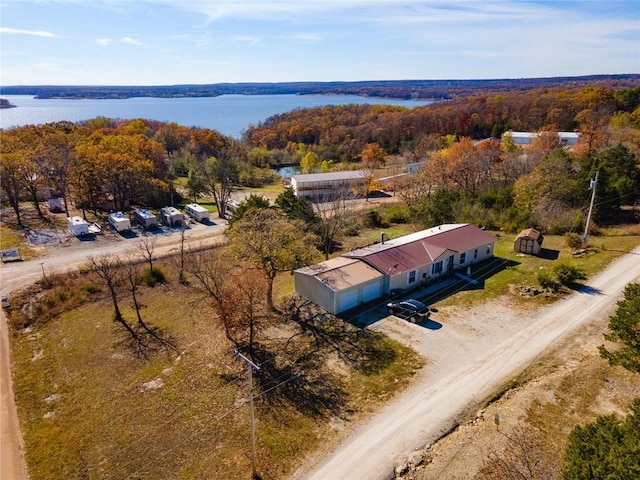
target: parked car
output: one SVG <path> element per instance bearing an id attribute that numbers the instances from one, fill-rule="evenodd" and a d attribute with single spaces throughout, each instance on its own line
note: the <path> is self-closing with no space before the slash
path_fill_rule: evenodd
<path id="1" fill-rule="evenodd" d="M 2 308 L 7 309 L 11 308 L 10 307 L 10 304 L 7 295 L 3 295 L 2 294 L 1 299 Z"/>
<path id="2" fill-rule="evenodd" d="M 430 308 L 420 301 L 413 299 L 408 299 L 397 302 L 392 302 L 387 304 L 387 312 L 398 317 L 409 321 L 412 323 L 416 323 L 429 318 L 430 312 Z"/>

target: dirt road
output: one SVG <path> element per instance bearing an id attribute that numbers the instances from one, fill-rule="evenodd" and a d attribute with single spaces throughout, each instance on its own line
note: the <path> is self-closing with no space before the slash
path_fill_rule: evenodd
<path id="1" fill-rule="evenodd" d="M 640 280 L 640 247 L 619 259 L 590 281 L 588 286 L 566 298 L 527 317 L 523 327 L 518 331 L 496 336 L 496 342 L 489 346 L 485 341 L 482 349 L 474 349 L 475 355 L 471 355 L 466 346 L 447 346 L 447 364 L 436 368 L 438 375 L 425 375 L 400 397 L 351 435 L 330 455 L 314 465 L 307 465 L 295 474 L 293 478 L 315 480 L 362 479 L 371 480 L 392 478 L 394 466 L 413 450 L 433 441 L 450 429 L 458 415 L 490 394 L 523 370 L 557 340 L 593 317 L 605 314 L 620 297 L 621 292 L 627 283 Z M 446 328 L 425 332 L 432 335 L 446 333 Z M 524 320 L 513 318 L 517 322 Z"/>
<path id="2" fill-rule="evenodd" d="M 136 249 L 136 244 L 141 240 L 118 238 L 92 242 L 73 241 L 64 247 L 48 248 L 42 258 L 33 261 L 2 264 L 0 268 L 0 287 L 4 295 L 33 283 L 45 275 L 73 270 L 87 261 L 87 256 L 98 256 L 110 253 L 116 254 Z M 7 324 L 4 312 L 0 312 L 0 480 L 27 480 L 28 476 L 23 456 L 23 445 L 13 392 L 10 365 L 10 348 Z M 214 225 L 197 225 L 186 231 L 185 242 L 187 246 L 216 243 L 221 241 L 221 235 L 226 227 L 226 221 Z M 161 256 L 175 251 L 179 248 L 180 236 L 178 232 L 170 235 L 156 235 L 155 256 Z"/>

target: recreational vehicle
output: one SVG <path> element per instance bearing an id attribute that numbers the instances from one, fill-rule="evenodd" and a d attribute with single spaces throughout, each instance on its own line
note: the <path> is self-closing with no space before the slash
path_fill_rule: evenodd
<path id="1" fill-rule="evenodd" d="M 88 222 L 81 217 L 77 216 L 73 216 L 67 218 L 68 227 L 72 234 L 76 236 L 89 235 L 89 226 Z"/>
<path id="2" fill-rule="evenodd" d="M 149 211 L 145 209 L 137 209 L 134 213 L 135 220 L 140 226 L 147 230 L 159 227 L 158 219 L 154 214 Z"/>
<path id="3" fill-rule="evenodd" d="M 48 207 L 51 213 L 60 213 L 65 211 L 65 207 L 61 198 L 54 197 L 56 198 L 50 198 L 48 201 Z"/>
<path id="4" fill-rule="evenodd" d="M 125 216 L 122 212 L 116 212 L 108 215 L 108 221 L 111 227 L 117 232 L 123 232 L 131 230 L 131 223 L 129 218 Z"/>
<path id="5" fill-rule="evenodd" d="M 195 203 L 185 205 L 185 211 L 189 217 L 199 222 L 209 221 L 210 217 L 210 214 L 208 210 L 202 206 Z"/>
<path id="6" fill-rule="evenodd" d="M 174 207 L 167 207 L 161 208 L 161 219 L 164 224 L 170 227 L 180 227 L 184 226 L 184 217 L 182 213 Z"/>

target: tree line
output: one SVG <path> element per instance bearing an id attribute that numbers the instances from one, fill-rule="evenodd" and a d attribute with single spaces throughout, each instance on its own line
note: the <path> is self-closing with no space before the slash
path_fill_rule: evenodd
<path id="1" fill-rule="evenodd" d="M 102 117 L 79 123 L 62 122 L 0 130 L 0 187 L 20 222 L 19 201 L 30 197 L 40 215 L 39 192 L 47 187 L 63 198 L 66 210 L 70 202 L 84 210 L 125 210 L 134 205 L 157 207 L 177 204 L 183 195 L 195 201 L 201 194 L 213 197 L 221 217 L 236 186 L 260 186 L 279 179 L 269 168 L 285 164 L 299 164 L 305 172 L 359 169 L 366 171 L 366 195 L 380 186 L 374 180 L 382 167 L 390 177 L 403 172 L 409 164 L 420 164 L 419 173 L 390 184 L 404 202 L 404 212 L 394 216 L 426 226 L 453 221 L 464 221 L 511 231 L 530 225 L 553 234 L 578 230 L 583 226 L 591 179 L 600 171 L 595 209 L 595 221 L 607 222 L 622 206 L 635 203 L 640 187 L 638 160 L 640 153 L 640 87 L 616 89 L 591 86 L 574 90 L 541 89 L 443 102 L 411 110 L 389 106 L 348 105 L 296 110 L 271 117 L 260 125 L 249 127 L 241 140 L 222 135 L 216 131 L 140 119 L 119 121 Z M 531 145 L 524 148 L 503 132 L 511 129 L 541 132 Z M 578 131 L 581 135 L 579 144 L 567 151 L 556 134 L 560 130 Z M 179 192 L 175 185 L 178 177 L 184 177 L 184 187 Z"/>

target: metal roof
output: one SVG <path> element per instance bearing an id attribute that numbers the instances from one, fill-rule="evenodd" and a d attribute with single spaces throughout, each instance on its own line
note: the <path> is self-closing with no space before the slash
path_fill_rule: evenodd
<path id="1" fill-rule="evenodd" d="M 343 255 L 349 258 L 359 258 L 365 261 L 380 271 L 392 276 L 404 272 L 409 271 L 434 262 L 447 251 L 462 253 L 495 242 L 495 237 L 487 232 L 471 224 L 445 224 L 425 230 L 351 251 Z"/>
<path id="2" fill-rule="evenodd" d="M 372 280 L 382 277 L 382 273 L 363 262 L 357 259 L 352 259 L 344 257 L 338 257 L 310 266 L 298 269 L 296 272 L 302 274 L 312 276 L 325 284 L 334 291 L 339 291 Z"/>
<path id="3" fill-rule="evenodd" d="M 356 170 L 354 171 L 345 171 L 322 173 L 302 174 L 298 175 L 294 175 L 290 178 L 297 183 L 315 182 L 348 180 L 362 179 L 364 176 L 364 172 L 360 170 Z"/>

